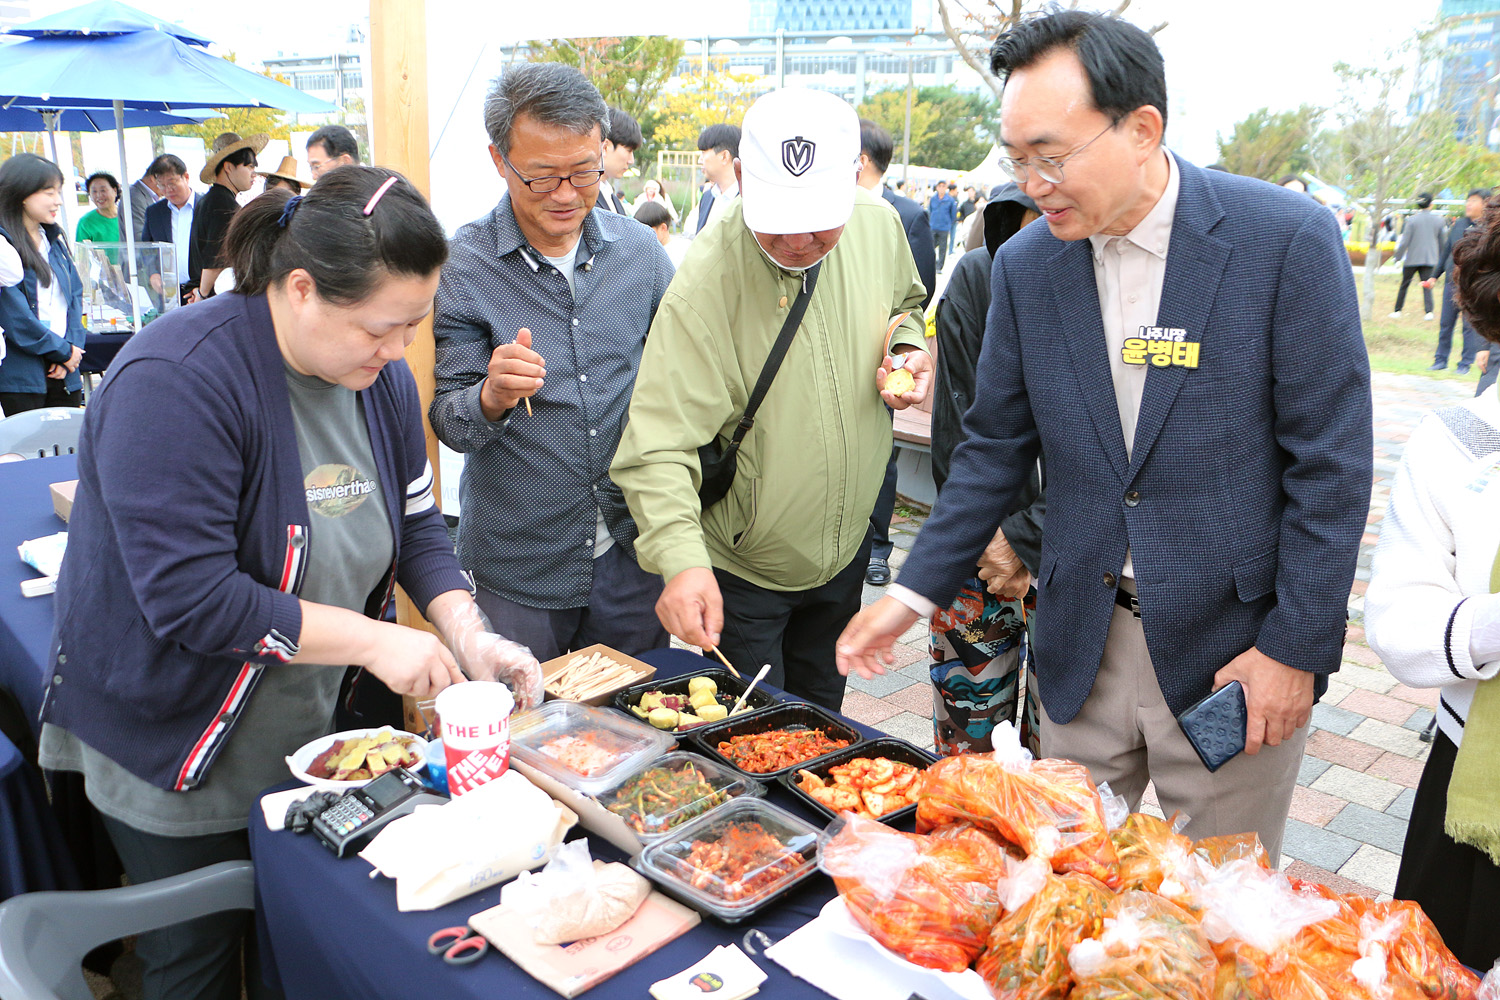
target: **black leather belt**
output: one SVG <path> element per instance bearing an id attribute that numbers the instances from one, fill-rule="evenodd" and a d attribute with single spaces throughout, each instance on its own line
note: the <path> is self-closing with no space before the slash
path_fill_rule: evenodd
<path id="1" fill-rule="evenodd" d="M 1122 608 L 1132 613 L 1135 618 L 1140 619 L 1141 615 L 1139 598 L 1126 592 L 1123 588 L 1115 590 L 1115 603 Z"/>

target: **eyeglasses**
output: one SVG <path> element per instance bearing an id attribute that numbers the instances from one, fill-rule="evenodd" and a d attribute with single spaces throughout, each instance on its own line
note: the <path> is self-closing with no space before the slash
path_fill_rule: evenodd
<path id="1" fill-rule="evenodd" d="M 563 176 L 554 175 L 528 179 L 521 174 L 504 153 L 499 153 L 503 162 L 532 193 L 539 194 L 550 193 L 558 189 L 565 179 L 576 190 L 583 190 L 598 184 L 604 175 L 604 169 L 592 169 L 579 171 Z"/>
<path id="2" fill-rule="evenodd" d="M 1063 163 L 1079 155 L 1101 136 L 1115 127 L 1117 123 L 1111 122 L 1100 132 L 1073 152 L 1060 158 L 1038 157 L 1019 160 L 1008 157 L 1000 157 L 999 166 L 1018 184 L 1023 185 L 1027 183 L 1030 171 L 1034 169 L 1038 177 L 1050 184 L 1061 184 L 1064 180 Z"/>

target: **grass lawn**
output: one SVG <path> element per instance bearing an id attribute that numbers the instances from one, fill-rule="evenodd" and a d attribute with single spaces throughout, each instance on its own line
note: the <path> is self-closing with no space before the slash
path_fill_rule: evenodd
<path id="1" fill-rule="evenodd" d="M 1454 344 L 1449 360 L 1449 368 L 1441 372 L 1425 371 L 1434 362 L 1443 290 L 1442 279 L 1434 288 L 1434 320 L 1425 322 L 1420 285 L 1415 277 L 1410 285 L 1401 319 L 1389 319 L 1399 285 L 1399 274 L 1381 272 L 1376 276 L 1376 293 L 1371 319 L 1364 323 L 1363 330 L 1372 368 L 1378 371 L 1397 373 L 1420 373 L 1431 377 L 1477 381 L 1477 370 L 1463 376 L 1457 375 L 1454 370 L 1462 354 L 1462 330 L 1456 323 L 1454 332 Z M 1362 268 L 1355 271 L 1356 289 L 1362 292 L 1364 276 Z"/>

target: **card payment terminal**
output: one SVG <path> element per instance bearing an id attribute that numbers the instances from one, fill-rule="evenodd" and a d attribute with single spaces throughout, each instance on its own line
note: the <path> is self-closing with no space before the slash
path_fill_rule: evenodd
<path id="1" fill-rule="evenodd" d="M 418 806 L 426 804 L 442 805 L 449 801 L 448 797 L 432 793 L 410 772 L 403 768 L 396 768 L 368 782 L 364 787 L 350 790 L 312 819 L 311 827 L 318 840 L 340 857 L 361 847 L 390 821 L 409 814 Z"/>

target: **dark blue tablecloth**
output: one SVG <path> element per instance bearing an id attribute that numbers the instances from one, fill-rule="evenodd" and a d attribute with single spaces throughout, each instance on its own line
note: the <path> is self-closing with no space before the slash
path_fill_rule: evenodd
<path id="1" fill-rule="evenodd" d="M 11 696 L 35 732 L 44 684 L 45 662 L 54 622 L 54 599 L 50 595 L 31 598 L 22 597 L 19 583 L 40 575 L 20 560 L 16 547 L 23 541 L 67 529 L 52 508 L 49 484 L 77 478 L 76 456 L 67 455 L 0 464 L 0 693 Z"/>
<path id="2" fill-rule="evenodd" d="M 128 331 L 119 333 L 91 333 L 86 336 L 85 353 L 79 368 L 83 373 L 98 374 L 104 373 L 120 349 L 133 336 Z"/>
<path id="3" fill-rule="evenodd" d="M 384 1000 L 489 1000 L 557 995 L 494 950 L 473 967 L 452 968 L 426 953 L 426 938 L 437 929 L 463 924 L 469 916 L 499 903 L 499 886 L 431 912 L 398 913 L 393 880 L 369 877 L 370 865 L 356 857 L 338 860 L 310 836 L 268 832 L 257 816 L 251 822 L 251 849 L 254 856 L 263 957 L 277 971 L 288 1000 L 326 1000 L 331 997 L 380 997 Z M 689 967 L 719 944 L 741 944 L 747 931 L 755 927 L 777 941 L 813 918 L 834 893 L 831 880 L 819 873 L 753 921 L 729 928 L 706 917 L 697 928 L 595 988 L 590 997 L 643 997 L 652 983 Z M 760 955 L 754 960 L 768 975 L 761 994 L 781 1000 L 812 1000 L 826 995 Z M 719 665 L 685 650 L 659 650 L 645 655 L 663 677 Z M 823 821 L 775 784 L 770 784 L 767 797 L 821 826 Z M 588 836 L 593 857 L 608 861 L 623 860 L 621 852 L 598 837 Z M 852 723 L 868 736 L 882 735 L 872 729 Z"/>
<path id="4" fill-rule="evenodd" d="M 38 774 L 10 741 L 0 734 L 0 901 L 25 892 L 79 887 L 73 866 L 62 847 L 63 838 L 50 809 Z"/>

